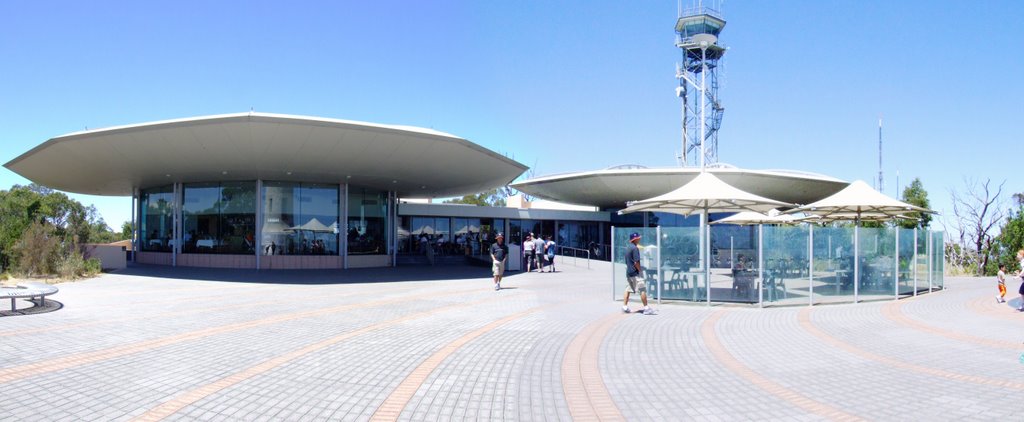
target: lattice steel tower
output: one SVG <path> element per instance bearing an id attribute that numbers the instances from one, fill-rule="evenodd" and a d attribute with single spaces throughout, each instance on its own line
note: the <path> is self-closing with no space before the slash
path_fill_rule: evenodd
<path id="1" fill-rule="evenodd" d="M 726 22 L 717 10 L 700 6 L 685 11 L 681 9 L 675 28 L 677 34 L 676 46 L 681 49 L 682 59 L 681 63 L 677 63 L 676 76 L 679 82 L 676 92 L 682 101 L 682 141 L 683 147 L 680 159 L 682 166 L 703 166 L 718 162 L 718 132 L 721 125 L 724 108 L 718 96 L 719 79 L 717 70 L 720 58 L 726 53 L 726 48 L 718 44 L 718 37 Z"/>

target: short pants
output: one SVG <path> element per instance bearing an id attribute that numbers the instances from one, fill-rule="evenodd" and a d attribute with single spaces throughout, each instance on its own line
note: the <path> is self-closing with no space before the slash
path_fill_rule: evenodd
<path id="1" fill-rule="evenodd" d="M 504 271 L 504 261 L 491 261 L 493 262 L 492 267 L 492 272 L 494 276 L 502 276 Z"/>
<path id="2" fill-rule="evenodd" d="M 636 293 L 646 293 L 646 284 L 644 280 L 638 276 L 627 276 L 628 285 L 626 289 L 627 292 Z"/>

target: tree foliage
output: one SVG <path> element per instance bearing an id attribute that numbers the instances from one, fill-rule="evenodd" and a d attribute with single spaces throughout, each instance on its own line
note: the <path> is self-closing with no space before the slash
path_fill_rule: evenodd
<path id="1" fill-rule="evenodd" d="M 455 204 L 466 204 L 480 206 L 506 206 L 505 196 L 496 189 L 481 193 L 470 195 L 466 195 L 461 198 L 453 199 L 444 201 L 444 203 Z"/>
<path id="2" fill-rule="evenodd" d="M 902 201 L 919 207 L 931 209 L 927 191 L 924 188 L 919 178 L 915 178 L 902 192 Z M 910 213 L 907 216 L 913 219 L 904 219 L 898 220 L 898 225 L 903 228 L 910 229 L 917 227 L 928 228 L 933 217 L 931 214 L 923 213 Z"/>
<path id="3" fill-rule="evenodd" d="M 77 246 L 84 243 L 113 241 L 116 236 L 107 226 L 94 207 L 87 207 L 64 194 L 42 186 L 33 184 L 26 186 L 15 185 L 9 190 L 0 190 L 0 268 L 20 268 L 18 261 L 36 254 L 44 258 L 31 263 L 28 268 L 33 275 L 39 271 L 50 272 L 55 270 L 52 251 L 58 251 L 60 257 L 67 259 L 70 254 L 77 254 Z"/>
<path id="4" fill-rule="evenodd" d="M 1019 250 L 1024 249 L 1024 194 L 1018 193 L 1013 195 L 1016 207 L 1016 209 L 1010 212 L 1000 229 L 1000 233 L 996 238 L 992 250 L 994 259 L 986 269 L 986 273 L 995 273 L 998 269 L 998 264 L 1006 264 L 1010 271 L 1019 269 L 1016 255 Z"/>

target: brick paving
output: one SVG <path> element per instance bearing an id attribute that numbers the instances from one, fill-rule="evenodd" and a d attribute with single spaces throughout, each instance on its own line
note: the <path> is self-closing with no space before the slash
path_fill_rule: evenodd
<path id="1" fill-rule="evenodd" d="M 1024 389 L 1020 326 L 1024 316 L 1014 310 L 1019 298 L 997 305 L 992 279 L 948 278 L 946 291 L 899 301 L 768 309 L 664 303 L 658 315 L 622 314 L 610 291 L 610 266 L 592 262 L 591 269 L 562 265 L 557 273 L 510 274 L 495 293 L 485 267 L 414 267 L 344 271 L 248 271 L 137 266 L 91 280 L 62 284 L 46 312 L 32 312 L 29 301 L 18 305 L 21 312 L 0 317 L 0 410 L 4 420 L 788 420 L 972 420 L 1015 419 L 1012 401 Z"/>

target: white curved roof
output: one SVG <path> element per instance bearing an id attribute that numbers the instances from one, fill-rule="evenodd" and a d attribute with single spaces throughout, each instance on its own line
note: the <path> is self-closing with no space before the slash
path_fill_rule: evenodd
<path id="1" fill-rule="evenodd" d="M 511 187 L 539 198 L 560 202 L 616 209 L 624 208 L 627 202 L 650 198 L 670 192 L 688 183 L 700 173 L 700 168 L 662 168 L 658 169 L 610 169 L 540 177 L 512 184 Z M 779 201 L 794 204 L 806 204 L 828 196 L 846 187 L 849 183 L 827 176 L 801 172 L 774 170 L 754 170 L 734 168 L 709 168 L 708 171 L 730 185 L 747 192 Z"/>
<path id="2" fill-rule="evenodd" d="M 133 189 L 165 185 L 169 183 L 232 180 L 263 180 L 344 183 L 398 192 L 400 196 L 439 197 L 477 193 L 505 185 L 526 170 L 526 166 L 462 138 L 430 129 L 314 117 L 251 112 L 169 120 L 77 132 L 52 138 L 4 165 L 36 183 L 64 191 L 100 195 L 130 195 Z"/>

